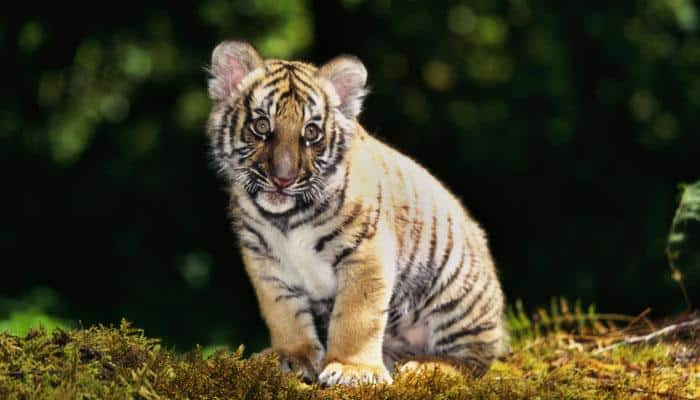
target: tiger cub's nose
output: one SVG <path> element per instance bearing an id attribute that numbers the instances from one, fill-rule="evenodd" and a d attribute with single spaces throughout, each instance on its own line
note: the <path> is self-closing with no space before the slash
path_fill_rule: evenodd
<path id="1" fill-rule="evenodd" d="M 295 177 L 282 177 L 272 176 L 271 179 L 274 184 L 280 189 L 283 189 L 289 186 L 295 181 Z"/>

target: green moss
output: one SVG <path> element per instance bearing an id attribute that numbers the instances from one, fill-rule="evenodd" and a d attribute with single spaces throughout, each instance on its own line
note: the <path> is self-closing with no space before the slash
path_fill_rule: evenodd
<path id="1" fill-rule="evenodd" d="M 481 399 L 568 398 L 584 399 L 675 398 L 697 398 L 700 394 L 699 338 L 695 334 L 656 344 L 620 347 L 596 356 L 590 350 L 601 343 L 567 334 L 555 333 L 516 344 L 510 355 L 495 364 L 485 376 L 477 379 L 434 371 L 398 375 L 391 386 L 366 386 L 355 388 L 322 388 L 316 385 L 306 385 L 294 377 L 282 374 L 272 357 L 245 359 L 242 346 L 233 353 L 222 348 L 205 358 L 199 348 L 188 354 L 180 355 L 161 347 L 158 340 L 150 339 L 124 321 L 119 328 L 96 327 L 80 330 L 32 330 L 24 338 L 0 333 L 0 399 L 78 398 L 83 399 L 307 399 L 409 399 L 450 399 L 473 398 Z"/>

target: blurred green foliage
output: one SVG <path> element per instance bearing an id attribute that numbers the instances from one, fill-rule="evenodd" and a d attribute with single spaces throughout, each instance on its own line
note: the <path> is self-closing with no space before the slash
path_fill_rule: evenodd
<path id="1" fill-rule="evenodd" d="M 696 282 L 700 279 L 700 181 L 693 184 L 683 185 L 680 201 L 670 229 L 666 251 L 673 279 L 679 283 L 684 292 L 689 309 L 693 304 L 685 286 L 685 281 Z"/>
<path id="2" fill-rule="evenodd" d="M 50 289 L 46 288 L 35 288 L 27 292 L 20 300 L 0 297 L 0 333 L 7 333 L 18 336 L 25 336 L 32 328 L 44 327 L 46 331 L 51 332 L 57 328 L 68 328 L 70 324 L 66 321 L 52 316 L 52 314 L 60 313 L 62 307 L 61 301 L 56 293 Z"/>
<path id="3" fill-rule="evenodd" d="M 67 304 L 57 315 L 90 324 L 129 318 L 151 335 L 179 345 L 246 342 L 252 350 L 263 346 L 266 339 L 253 294 L 240 264 L 226 216 L 226 198 L 208 160 L 203 127 L 208 111 L 204 70 L 214 46 L 226 37 L 249 39 L 266 57 L 299 58 L 321 63 L 340 53 L 355 53 L 367 64 L 372 90 L 361 121 L 372 132 L 419 160 L 454 190 L 488 231 L 507 295 L 534 306 L 557 294 L 599 305 L 599 309 L 635 313 L 651 305 L 657 315 L 681 310 L 684 302 L 667 269 L 663 248 L 677 198 L 676 184 L 699 178 L 700 42 L 697 5 L 689 0 L 634 0 L 626 2 L 547 2 L 539 0 L 407 1 L 208 0 L 199 2 L 135 2 L 32 5 L 28 3 L 0 16 L 0 36 L 5 84 L 0 94 L 0 168 L 3 185 L 0 251 L 4 258 L 0 295 L 16 298 L 35 286 L 52 287 Z M 697 279 L 686 281 L 689 293 L 697 293 L 700 285 Z"/>

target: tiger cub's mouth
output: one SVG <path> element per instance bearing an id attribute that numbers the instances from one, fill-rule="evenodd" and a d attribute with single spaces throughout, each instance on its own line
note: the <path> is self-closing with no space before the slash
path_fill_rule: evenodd
<path id="1" fill-rule="evenodd" d="M 257 204 L 265 210 L 271 213 L 283 213 L 291 209 L 295 206 L 296 202 L 295 196 L 276 190 L 277 191 L 261 191 L 257 193 L 256 200 Z"/>

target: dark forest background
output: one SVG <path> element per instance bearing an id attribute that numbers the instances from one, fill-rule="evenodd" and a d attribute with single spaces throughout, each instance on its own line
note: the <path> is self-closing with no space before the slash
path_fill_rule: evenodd
<path id="1" fill-rule="evenodd" d="M 80 324 L 113 323 L 124 317 L 178 349 L 190 349 L 194 343 L 263 346 L 267 338 L 250 285 L 244 273 L 226 215 L 226 195 L 208 160 L 203 126 L 209 110 L 203 69 L 215 44 L 228 37 L 248 39 L 267 57 L 296 58 L 321 63 L 340 53 L 356 54 L 366 63 L 372 90 L 361 119 L 368 130 L 420 161 L 453 189 L 487 230 L 508 298 L 533 307 L 559 295 L 596 305 L 599 310 L 635 314 L 650 306 L 656 318 L 678 312 L 686 307 L 663 253 L 681 183 L 700 177 L 700 42 L 697 5 L 689 0 L 571 1 L 508 0 L 444 1 L 209 0 L 200 2 L 84 2 L 17 3 L 0 17 L 2 87 L 0 96 L 0 321 Z M 700 290 L 700 271 L 685 273 L 690 295 Z"/>

